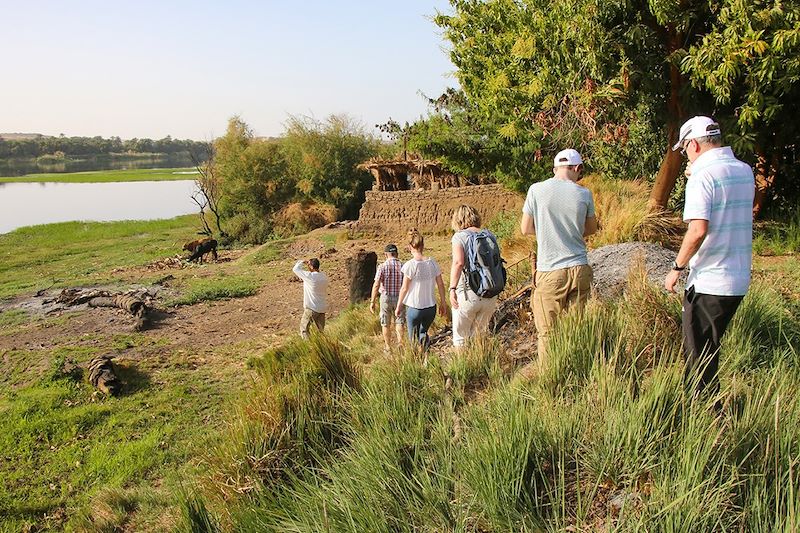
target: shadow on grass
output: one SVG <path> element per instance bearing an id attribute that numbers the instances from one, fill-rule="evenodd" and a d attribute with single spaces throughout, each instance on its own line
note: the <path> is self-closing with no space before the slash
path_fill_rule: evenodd
<path id="1" fill-rule="evenodd" d="M 162 323 L 169 318 L 173 317 L 175 313 L 155 308 L 150 308 L 147 314 L 147 320 L 144 326 L 141 331 L 156 330 L 162 329 L 166 326 Z"/>
<path id="2" fill-rule="evenodd" d="M 151 380 L 149 375 L 139 370 L 135 365 L 135 361 L 129 359 L 115 360 L 115 372 L 123 384 L 117 397 L 126 397 L 149 388 L 151 384 Z"/>
<path id="3" fill-rule="evenodd" d="M 63 506 L 54 500 L 48 503 L 15 505 L 9 508 L 0 507 L 0 519 L 8 520 L 11 524 L 15 524 L 21 526 L 20 531 L 33 531 L 60 530 L 66 517 L 66 513 Z M 0 520 L 0 531 L 11 531 L 11 529 L 3 529 L 4 525 Z"/>

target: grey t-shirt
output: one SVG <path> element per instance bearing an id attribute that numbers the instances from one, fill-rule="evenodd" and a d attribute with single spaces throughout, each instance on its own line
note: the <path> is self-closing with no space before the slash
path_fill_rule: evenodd
<path id="1" fill-rule="evenodd" d="M 452 245 L 458 244 L 465 252 L 465 257 L 466 255 L 466 245 L 470 234 L 474 231 L 467 229 L 466 229 L 455 232 L 451 240 Z M 449 281 L 451 287 L 456 287 L 457 285 L 460 289 L 466 290 L 470 290 L 462 270 L 458 279 L 457 284 L 452 280 Z M 465 265 L 466 263 L 466 257 L 465 258 Z"/>
<path id="2" fill-rule="evenodd" d="M 588 264 L 586 247 L 583 235 L 587 217 L 595 216 L 595 208 L 591 191 L 573 182 L 553 177 L 543 182 L 535 183 L 529 188 L 522 212 L 531 216 L 534 222 L 537 241 L 537 271 L 548 271 Z"/>

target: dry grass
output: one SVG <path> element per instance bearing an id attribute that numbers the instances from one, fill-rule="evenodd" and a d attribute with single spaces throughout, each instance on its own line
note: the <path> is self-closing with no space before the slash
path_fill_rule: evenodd
<path id="1" fill-rule="evenodd" d="M 669 211 L 664 210 L 650 212 L 645 215 L 634 228 L 634 232 L 633 239 L 641 241 L 654 242 L 670 248 L 676 248 L 680 246 L 680 242 L 685 229 L 685 226 L 680 217 Z"/>
<path id="2" fill-rule="evenodd" d="M 648 215 L 647 203 L 649 192 L 649 184 L 640 181 L 607 180 L 595 175 L 585 177 L 581 184 L 591 190 L 594 198 L 596 212 L 600 226 L 600 231 L 588 239 L 589 248 L 596 248 L 601 246 L 634 240 L 637 234 L 637 228 Z"/>
<path id="3" fill-rule="evenodd" d="M 649 212 L 647 207 L 650 185 L 642 181 L 608 180 L 593 174 L 580 182 L 592 192 L 600 228 L 598 232 L 587 239 L 587 244 L 590 249 L 612 244 L 635 241 L 654 242 L 670 248 L 678 246 L 685 227 L 680 218 L 670 211 Z M 515 226 L 504 233 L 501 244 L 504 258 L 509 266 L 531 257 L 531 251 L 536 249 L 536 237 L 522 236 L 519 227 L 519 215 L 515 214 Z"/>
<path id="4" fill-rule="evenodd" d="M 305 202 L 296 202 L 287 205 L 279 211 L 273 217 L 273 222 L 277 233 L 284 233 L 293 234 L 304 233 L 337 220 L 337 209 L 333 206 L 328 204 Z"/>

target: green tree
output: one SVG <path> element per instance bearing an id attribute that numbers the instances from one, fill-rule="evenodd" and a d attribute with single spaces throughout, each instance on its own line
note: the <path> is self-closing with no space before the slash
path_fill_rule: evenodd
<path id="1" fill-rule="evenodd" d="M 256 243 L 266 241 L 272 228 L 271 215 L 286 203 L 294 195 L 294 183 L 289 176 L 286 156 L 281 141 L 255 139 L 251 129 L 237 116 L 229 120 L 226 134 L 214 142 L 214 175 L 219 181 L 219 208 L 229 234 L 238 241 Z"/>
<path id="2" fill-rule="evenodd" d="M 550 172 L 550 155 L 568 145 L 583 151 L 596 169 L 637 178 L 656 174 L 652 203 L 663 206 L 681 168 L 680 155 L 665 151 L 689 109 L 687 101 L 702 107 L 703 101 L 688 85 L 679 67 L 687 45 L 694 43 L 705 30 L 710 18 L 710 3 L 693 0 L 628 1 L 624 0 L 452 0 L 453 15 L 440 14 L 435 20 L 451 45 L 451 59 L 468 104 L 465 108 L 474 123 L 482 124 L 481 144 L 495 147 L 503 162 L 497 177 L 510 184 L 545 178 Z"/>
<path id="3" fill-rule="evenodd" d="M 372 177 L 368 172 L 355 168 L 358 164 L 382 152 L 384 146 L 380 140 L 366 132 L 364 126 L 351 118 L 343 115 L 333 115 L 322 121 L 304 117 L 290 117 L 283 142 L 286 153 L 289 173 L 300 197 L 306 199 L 334 205 L 344 217 L 351 218 L 357 216 L 358 210 L 364 199 L 364 192 L 372 185 Z"/>
<path id="4" fill-rule="evenodd" d="M 723 0 L 713 28 L 703 37 L 702 41 L 691 48 L 681 64 L 695 87 L 710 92 L 719 107 L 718 115 L 737 154 L 754 154 L 757 183 L 757 191 L 753 214 L 758 215 L 773 185 L 778 185 L 778 194 L 794 196 L 799 192 L 793 154 L 798 138 L 798 102 L 800 98 L 800 3 L 758 0 Z"/>
<path id="5" fill-rule="evenodd" d="M 463 91 L 449 89 L 437 99 L 428 101 L 434 110 L 427 118 L 410 125 L 408 135 L 408 148 L 413 152 L 440 160 L 445 168 L 464 176 L 490 176 L 504 183 L 511 188 L 523 191 L 529 184 L 531 168 L 535 167 L 541 143 L 531 136 L 521 136 L 513 141 L 498 134 L 499 125 L 489 123 L 487 119 L 482 119 L 479 111 L 467 98 Z"/>

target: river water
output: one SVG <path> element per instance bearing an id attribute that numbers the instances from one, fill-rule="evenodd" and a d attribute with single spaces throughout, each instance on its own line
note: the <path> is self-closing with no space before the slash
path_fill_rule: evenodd
<path id="1" fill-rule="evenodd" d="M 199 208 L 190 197 L 198 188 L 193 180 L 174 181 L 91 183 L 54 183 L 50 182 L 34 183 L 0 183 L 0 234 L 25 226 L 68 221 L 106 221 L 162 219 L 197 212 Z"/>
<path id="2" fill-rule="evenodd" d="M 188 154 L 155 154 L 150 156 L 130 157 L 116 157 L 107 155 L 89 156 L 83 159 L 45 160 L 40 158 L 0 159 L 0 176 L 21 176 L 29 174 L 46 173 L 66 173 L 105 170 L 122 170 L 137 169 L 193 167 L 194 163 Z"/>

